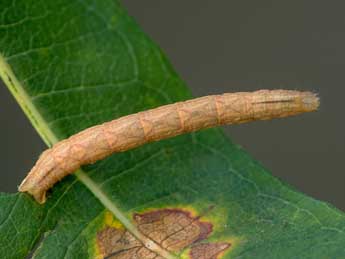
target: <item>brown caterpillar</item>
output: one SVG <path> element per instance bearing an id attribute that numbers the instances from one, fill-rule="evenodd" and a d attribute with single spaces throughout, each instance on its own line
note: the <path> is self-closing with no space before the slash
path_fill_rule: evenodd
<path id="1" fill-rule="evenodd" d="M 83 165 L 93 163 L 108 156 L 113 153 L 126 151 L 152 141 L 156 141 L 189 132 L 226 124 L 237 124 L 257 120 L 264 120 L 289 116 L 316 110 L 319 104 L 319 98 L 314 93 L 286 90 L 262 90 L 253 92 L 226 93 L 221 95 L 212 95 L 167 105 L 119 118 L 112 121 L 88 128 L 56 144 L 51 148 L 43 152 L 35 165 L 21 184 L 19 188 L 19 192 L 28 192 L 40 203 L 44 203 L 46 199 L 46 191 L 65 176 L 72 173 Z"/>

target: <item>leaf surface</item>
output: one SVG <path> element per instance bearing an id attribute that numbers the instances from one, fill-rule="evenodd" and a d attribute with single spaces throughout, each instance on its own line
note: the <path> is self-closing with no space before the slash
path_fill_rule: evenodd
<path id="1" fill-rule="evenodd" d="M 345 256 L 345 215 L 326 203 L 320 202 L 299 193 L 272 177 L 265 169 L 229 140 L 216 128 L 146 145 L 130 151 L 114 155 L 93 165 L 84 167 L 74 175 L 68 177 L 53 188 L 45 205 L 39 205 L 26 194 L 0 194 L 0 258 L 23 258 L 31 254 L 36 258 L 131 258 L 135 255 L 141 258 L 199 258 L 204 259 L 229 258 L 341 258 Z M 0 75 L 48 146 L 87 127 L 125 115 L 173 102 L 190 98 L 191 94 L 159 49 L 143 32 L 118 1 L 111 0 L 1 0 L 0 5 Z"/>

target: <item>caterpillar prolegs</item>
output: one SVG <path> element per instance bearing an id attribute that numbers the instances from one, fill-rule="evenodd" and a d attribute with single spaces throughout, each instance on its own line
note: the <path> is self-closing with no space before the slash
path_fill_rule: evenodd
<path id="1" fill-rule="evenodd" d="M 44 151 L 19 188 L 19 192 L 28 192 L 40 203 L 44 203 L 46 199 L 46 191 L 65 176 L 72 173 L 83 165 L 90 164 L 117 152 L 122 152 L 142 145 L 149 142 L 155 141 L 198 130 L 228 124 L 237 124 L 257 120 L 264 120 L 289 116 L 316 110 L 319 104 L 319 98 L 313 93 L 288 90 L 262 90 L 253 92 L 226 93 L 221 95 L 212 95 L 166 105 L 153 109 L 126 116 L 88 128 L 56 144 L 51 148 Z"/>

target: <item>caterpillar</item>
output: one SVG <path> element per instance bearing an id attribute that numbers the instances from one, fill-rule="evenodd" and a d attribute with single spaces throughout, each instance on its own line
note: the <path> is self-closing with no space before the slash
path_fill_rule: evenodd
<path id="1" fill-rule="evenodd" d="M 42 203 L 46 202 L 46 191 L 65 176 L 72 173 L 83 165 L 90 164 L 117 152 L 123 152 L 153 141 L 157 141 L 185 133 L 192 132 L 202 129 L 228 124 L 237 124 L 257 120 L 264 120 L 289 116 L 316 110 L 319 105 L 319 100 L 315 93 L 290 90 L 261 90 L 253 92 L 226 93 L 221 95 L 212 95 L 166 105 L 153 109 L 126 116 L 88 128 L 68 138 L 57 143 L 50 148 L 43 152 L 34 166 L 19 187 L 19 192 L 27 192 L 33 196 L 37 202 Z"/>

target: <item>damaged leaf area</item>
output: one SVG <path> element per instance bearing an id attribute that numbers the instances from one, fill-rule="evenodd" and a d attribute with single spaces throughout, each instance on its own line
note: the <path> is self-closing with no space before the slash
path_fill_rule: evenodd
<path id="1" fill-rule="evenodd" d="M 187 250 L 187 258 L 194 259 L 218 259 L 232 244 L 225 242 L 208 242 L 204 241 L 210 236 L 213 227 L 211 223 L 202 221 L 198 216 L 193 216 L 190 212 L 179 209 L 159 209 L 140 214 L 136 213 L 133 217 L 133 221 L 137 229 L 154 244 L 159 246 L 163 250 L 171 254 L 180 254 Z M 108 225 L 97 233 L 97 244 L 100 255 L 99 258 L 126 259 L 132 259 L 136 258 L 149 259 L 153 258 L 158 259 L 162 259 L 167 258 L 158 254 L 150 249 L 149 241 L 143 242 L 139 240 L 127 230 L 121 228 Z"/>

